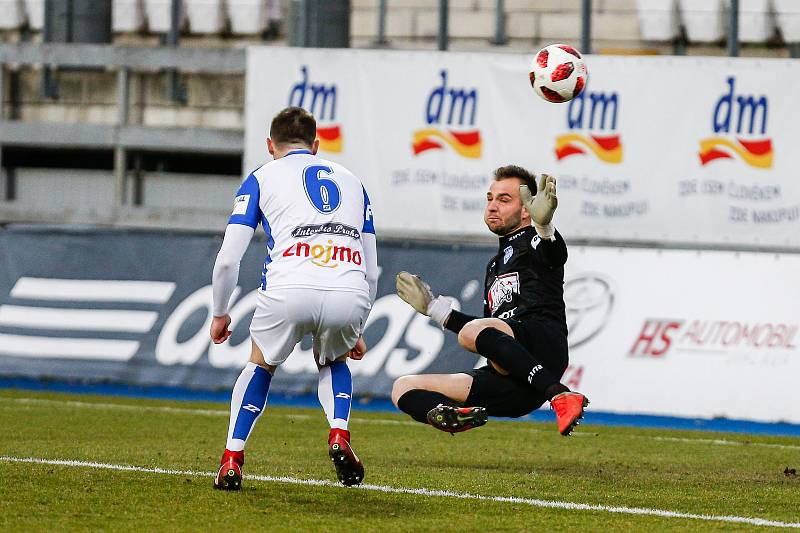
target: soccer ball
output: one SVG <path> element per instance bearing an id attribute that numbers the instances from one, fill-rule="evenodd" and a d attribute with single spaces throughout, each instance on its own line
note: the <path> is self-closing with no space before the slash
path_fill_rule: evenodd
<path id="1" fill-rule="evenodd" d="M 531 86 L 538 95 L 549 102 L 560 103 L 567 102 L 580 94 L 586 85 L 588 74 L 586 66 L 580 54 L 574 47 L 563 44 L 552 44 L 540 50 L 533 59 L 529 74 Z"/>

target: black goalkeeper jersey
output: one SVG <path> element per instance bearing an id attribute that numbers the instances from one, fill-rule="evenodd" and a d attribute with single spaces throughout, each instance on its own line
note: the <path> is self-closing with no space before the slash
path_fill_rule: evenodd
<path id="1" fill-rule="evenodd" d="M 546 319 L 555 323 L 567 334 L 565 307 L 563 296 L 564 276 L 564 265 L 567 259 L 567 250 L 565 242 L 559 233 L 555 232 L 555 241 L 543 240 L 539 237 L 534 228 L 530 226 L 500 238 L 498 254 L 488 263 L 486 272 L 484 298 L 484 317 L 519 320 Z"/>

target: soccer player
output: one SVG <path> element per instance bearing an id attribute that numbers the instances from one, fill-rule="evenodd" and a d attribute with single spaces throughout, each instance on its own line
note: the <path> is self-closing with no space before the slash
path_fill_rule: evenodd
<path id="1" fill-rule="evenodd" d="M 570 390 L 559 381 L 568 365 L 567 328 L 563 296 L 564 266 L 567 259 L 567 247 L 552 222 L 557 203 L 556 179 L 542 174 L 538 190 L 533 175 L 520 166 L 506 166 L 496 169 L 488 192 L 484 220 L 489 229 L 499 237 L 499 252 L 489 262 L 486 270 L 484 300 L 484 318 L 472 317 L 451 308 L 451 299 L 442 296 L 434 297 L 428 285 L 415 275 L 402 271 L 397 277 L 397 294 L 416 310 L 457 334 L 461 346 L 488 359 L 489 365 L 469 372 L 443 375 L 408 375 L 395 380 L 392 392 L 393 404 L 416 420 L 446 432 L 455 433 L 485 424 L 488 416 L 520 417 L 549 401 L 556 414 L 558 429 L 562 435 L 569 435 L 582 416 L 588 401 L 584 395 Z"/>
<path id="2" fill-rule="evenodd" d="M 227 443 L 214 484 L 219 489 L 238 490 L 241 484 L 245 442 L 265 408 L 272 375 L 306 334 L 313 334 L 313 350 L 319 370 L 318 396 L 330 425 L 328 447 L 340 482 L 348 486 L 362 483 L 365 469 L 351 446 L 348 428 L 353 383 L 346 358 L 361 359 L 367 350 L 361 334 L 376 294 L 378 273 L 375 232 L 370 201 L 361 181 L 346 168 L 317 156 L 316 121 L 309 112 L 293 106 L 278 113 L 272 121 L 267 147 L 274 160 L 253 171 L 240 186 L 213 271 L 213 318 L 209 335 L 219 345 L 230 337 L 229 301 L 238 281 L 239 264 L 259 223 L 267 235 L 267 252 L 250 329 L 252 348 L 250 359 L 233 387 Z"/>

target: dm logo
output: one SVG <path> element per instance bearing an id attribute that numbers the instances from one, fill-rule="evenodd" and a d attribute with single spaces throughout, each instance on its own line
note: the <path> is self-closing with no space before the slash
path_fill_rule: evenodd
<path id="1" fill-rule="evenodd" d="M 726 81 L 729 89 L 717 100 L 712 119 L 712 125 L 715 136 L 700 140 L 699 156 L 702 165 L 706 165 L 718 159 L 730 159 L 737 157 L 749 165 L 758 168 L 771 168 L 773 163 L 773 149 L 771 139 L 766 136 L 768 109 L 768 98 L 763 95 L 757 98 L 752 95 L 735 95 L 735 77 L 731 76 Z"/>
<path id="2" fill-rule="evenodd" d="M 312 113 L 317 121 L 317 135 L 320 140 L 320 150 L 337 153 L 342 152 L 343 142 L 341 127 L 336 121 L 337 99 L 337 88 L 335 84 L 330 85 L 309 83 L 308 66 L 301 66 L 302 80 L 294 85 L 290 92 L 288 105 L 301 107 Z"/>
<path id="3" fill-rule="evenodd" d="M 431 150 L 443 150 L 446 143 L 457 153 L 465 158 L 480 158 L 482 146 L 479 130 L 475 126 L 478 98 L 478 92 L 476 88 L 469 89 L 448 87 L 448 75 L 446 70 L 440 70 L 441 84 L 435 87 L 428 96 L 425 115 L 427 127 L 413 132 L 413 151 L 415 155 Z"/>
<path id="4" fill-rule="evenodd" d="M 557 136 L 555 150 L 557 160 L 561 160 L 575 155 L 591 153 L 600 160 L 610 164 L 618 164 L 622 162 L 623 153 L 620 135 L 617 131 L 617 122 L 620 98 L 617 92 L 605 92 L 584 90 L 580 95 L 570 101 L 567 110 L 567 123 L 570 133 Z"/>

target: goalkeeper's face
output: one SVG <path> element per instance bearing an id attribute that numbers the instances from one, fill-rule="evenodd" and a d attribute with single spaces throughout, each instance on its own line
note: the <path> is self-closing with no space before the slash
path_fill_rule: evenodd
<path id="1" fill-rule="evenodd" d="M 508 178 L 493 181 L 487 194 L 487 202 L 484 214 L 484 220 L 490 231 L 500 236 L 504 236 L 530 224 L 530 218 L 521 201 L 519 190 L 522 180 L 515 178 Z"/>

